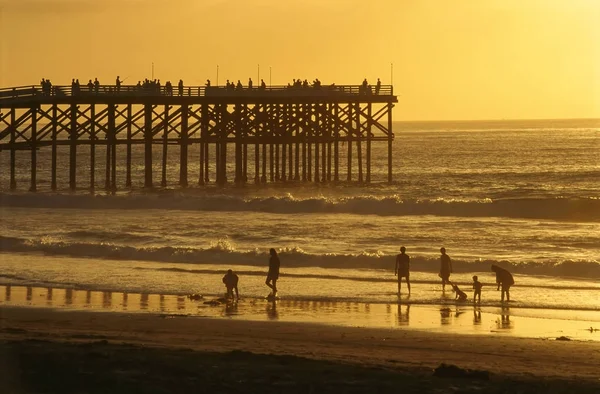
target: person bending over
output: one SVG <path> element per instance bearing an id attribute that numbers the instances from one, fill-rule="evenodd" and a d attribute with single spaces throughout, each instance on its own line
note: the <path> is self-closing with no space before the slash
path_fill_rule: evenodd
<path id="1" fill-rule="evenodd" d="M 238 275 L 234 273 L 230 268 L 222 279 L 222 280 L 226 287 L 227 293 L 227 298 L 232 299 L 234 298 L 234 294 L 233 293 L 235 289 L 235 298 L 239 299 L 239 295 L 238 286 L 239 279 Z"/>
<path id="2" fill-rule="evenodd" d="M 510 287 L 514 284 L 514 279 L 511 273 L 505 269 L 495 265 L 491 265 L 491 270 L 496 273 L 497 290 L 501 290 L 501 301 L 504 302 L 504 297 L 506 293 L 506 302 L 510 301 L 510 296 L 509 291 Z"/>

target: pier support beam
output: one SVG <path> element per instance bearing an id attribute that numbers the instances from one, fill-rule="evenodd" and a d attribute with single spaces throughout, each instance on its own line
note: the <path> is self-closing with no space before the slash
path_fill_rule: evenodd
<path id="1" fill-rule="evenodd" d="M 235 147 L 235 171 L 234 182 L 237 186 L 243 184 L 243 153 L 242 140 L 243 138 L 242 133 L 243 133 L 241 125 L 242 121 L 242 104 L 236 104 L 234 109 Z"/>
<path id="2" fill-rule="evenodd" d="M 208 109 L 207 104 L 202 104 L 201 107 L 200 133 L 199 162 L 199 172 L 198 185 L 205 185 L 205 152 L 207 144 L 205 140 L 208 134 Z"/>
<path id="3" fill-rule="evenodd" d="M 16 118 L 16 110 L 14 107 L 10 109 L 10 118 L 11 116 L 10 125 L 10 189 L 15 190 L 17 186 L 16 183 L 16 151 L 15 147 L 16 139 L 16 131 L 17 127 Z"/>
<path id="4" fill-rule="evenodd" d="M 179 183 L 181 187 L 188 187 L 188 148 L 189 144 L 188 140 L 189 126 L 188 122 L 189 120 L 189 109 L 188 105 L 183 104 L 181 108 L 181 119 L 180 142 L 180 176 Z M 165 117 L 168 124 L 168 116 L 166 112 Z"/>
<path id="5" fill-rule="evenodd" d="M 334 140 L 334 154 L 333 152 L 334 160 L 334 182 L 339 182 L 339 143 L 340 135 L 339 131 L 340 127 L 339 116 L 339 104 L 335 104 L 334 111 L 334 122 L 333 126 Z"/>
<path id="6" fill-rule="evenodd" d="M 367 148 L 366 157 L 366 182 L 369 183 L 371 182 L 371 142 L 372 132 L 371 128 L 372 122 L 372 106 L 369 102 L 367 109 L 367 114 L 366 139 L 366 150 Z"/>
<path id="7" fill-rule="evenodd" d="M 95 189 L 95 166 L 96 144 L 96 134 L 95 127 L 96 123 L 95 114 L 95 106 L 93 103 L 90 107 L 90 190 L 93 192 Z"/>
<path id="8" fill-rule="evenodd" d="M 78 124 L 77 120 L 78 112 L 78 108 L 76 104 L 71 104 L 70 109 L 70 127 L 69 136 L 70 140 L 69 143 L 70 148 L 69 161 L 69 186 L 71 190 L 76 190 L 76 176 L 77 160 L 77 142 Z"/>
<path id="9" fill-rule="evenodd" d="M 162 130 L 163 128 L 162 138 L 163 142 L 161 174 L 161 187 L 167 187 L 167 172 L 168 150 L 169 118 L 169 106 L 165 104 L 163 111 L 163 115 Z M 183 137 L 180 141 L 181 145 L 180 153 L 182 152 L 183 146 Z M 180 162 L 180 166 L 184 166 L 182 162 Z"/>
<path id="10" fill-rule="evenodd" d="M 354 133 L 352 104 L 348 104 L 348 141 L 347 164 L 347 181 L 351 183 L 352 177 L 352 138 Z"/>
<path id="11" fill-rule="evenodd" d="M 133 121 L 132 114 L 132 105 L 128 103 L 127 108 L 127 127 L 126 125 L 127 130 L 126 153 L 126 187 L 131 187 L 132 184 L 131 179 L 131 157 L 132 151 L 131 153 L 132 145 L 131 143 L 132 139 L 132 125 Z"/>
<path id="12" fill-rule="evenodd" d="M 388 183 L 392 183 L 392 144 L 393 140 L 392 123 L 392 114 L 393 104 L 389 103 L 388 106 Z"/>
<path id="13" fill-rule="evenodd" d="M 37 188 L 37 118 L 38 106 L 31 107 L 31 134 L 30 138 L 31 158 L 31 180 L 30 191 L 35 192 Z"/>
<path id="14" fill-rule="evenodd" d="M 52 126 L 51 137 L 52 141 L 51 162 L 51 190 L 56 192 L 57 186 L 57 125 L 57 121 L 58 111 L 57 104 L 52 105 Z"/>
<path id="15" fill-rule="evenodd" d="M 105 188 L 106 190 L 115 191 L 116 189 L 116 138 L 115 111 L 116 109 L 114 104 L 109 104 L 107 108 L 107 123 L 106 150 L 106 175 Z"/>
<path id="16" fill-rule="evenodd" d="M 361 138 L 362 140 L 363 129 L 361 121 L 361 115 L 360 117 L 361 112 L 360 103 L 356 103 L 356 108 L 355 112 L 356 120 L 356 128 L 358 140 L 357 141 L 357 149 L 358 171 L 358 179 L 359 183 L 363 183 L 363 164 L 362 149 L 362 145 Z"/>
<path id="17" fill-rule="evenodd" d="M 146 104 L 144 107 L 144 116 L 145 120 L 144 125 L 144 170 L 145 174 L 144 179 L 144 187 L 149 188 L 153 187 L 152 172 L 152 144 L 153 140 L 152 129 L 152 124 L 153 108 L 151 104 Z"/>

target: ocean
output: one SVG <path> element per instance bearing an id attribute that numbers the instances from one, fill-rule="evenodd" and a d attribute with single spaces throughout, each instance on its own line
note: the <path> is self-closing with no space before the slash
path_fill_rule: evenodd
<path id="1" fill-rule="evenodd" d="M 9 151 L 0 151 L 0 286 L 11 288 L 50 288 L 73 291 L 149 294 L 177 297 L 200 292 L 206 299 L 223 295 L 222 274 L 231 267 L 240 275 L 241 297 L 262 302 L 269 289 L 264 284 L 270 248 L 277 248 L 281 260 L 280 303 L 313 304 L 330 303 L 390 306 L 399 304 L 394 273 L 395 256 L 403 245 L 411 257 L 412 295 L 400 297 L 401 304 L 444 308 L 457 305 L 449 288 L 443 293 L 438 276 L 440 247 L 445 247 L 455 268 L 451 277 L 471 298 L 473 274 L 484 284 L 481 306 L 491 313 L 503 306 L 490 266 L 495 263 L 510 270 L 516 278 L 509 305 L 512 314 L 543 316 L 596 323 L 600 320 L 600 120 L 555 120 L 460 122 L 394 122 L 394 182 L 387 184 L 387 145 L 373 144 L 372 184 L 280 184 L 238 187 L 194 186 L 198 172 L 197 147 L 191 146 L 189 175 L 191 188 L 178 188 L 178 147 L 169 145 L 168 187 L 143 190 L 143 151 L 134 145 L 133 189 L 125 189 L 124 148 L 118 148 L 117 181 L 119 191 L 114 194 L 103 192 L 103 148 L 97 148 L 96 192 L 89 193 L 89 150 L 79 149 L 78 191 L 68 191 L 68 147 L 59 148 L 58 192 L 50 191 L 50 148 L 38 151 L 38 192 L 30 194 L 28 152 L 17 152 L 17 191 L 9 191 Z M 154 149 L 154 184 L 160 185 L 160 149 Z M 305 314 L 318 321 L 320 309 L 310 306 Z M 233 180 L 234 166 L 230 163 L 228 179 Z M 346 178 L 343 164 L 340 179 Z"/>

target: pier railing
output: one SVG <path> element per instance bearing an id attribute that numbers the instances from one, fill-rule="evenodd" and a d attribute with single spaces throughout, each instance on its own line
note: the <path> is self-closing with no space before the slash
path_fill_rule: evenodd
<path id="1" fill-rule="evenodd" d="M 54 85 L 46 89 L 41 86 L 32 85 L 7 88 L 0 88 L 0 100 L 10 100 L 28 98 L 98 96 L 120 96 L 127 97 L 148 96 L 167 97 L 171 96 L 188 97 L 301 97 L 305 96 L 316 97 L 376 96 L 393 96 L 393 86 L 389 85 L 374 86 L 354 85 L 330 85 L 298 87 L 292 86 L 281 86 L 230 88 L 223 86 L 187 86 L 179 87 L 175 85 L 170 89 L 166 86 L 110 85 L 89 86 L 85 85 L 78 87 L 74 85 Z"/>

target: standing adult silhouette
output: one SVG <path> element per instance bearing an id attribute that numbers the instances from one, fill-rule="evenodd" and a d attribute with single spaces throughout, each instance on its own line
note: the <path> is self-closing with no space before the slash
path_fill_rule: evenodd
<path id="1" fill-rule="evenodd" d="M 442 287 L 444 291 L 446 283 L 451 284 L 449 279 L 452 272 L 452 266 L 450 256 L 446 254 L 446 250 L 443 246 L 440 250 L 441 253 L 440 260 L 441 263 L 439 276 L 442 280 Z"/>

